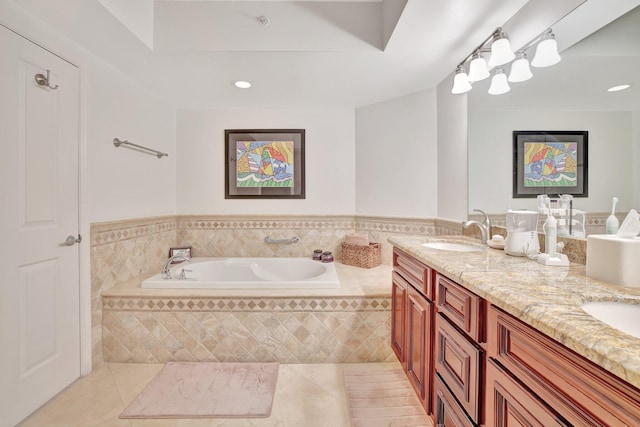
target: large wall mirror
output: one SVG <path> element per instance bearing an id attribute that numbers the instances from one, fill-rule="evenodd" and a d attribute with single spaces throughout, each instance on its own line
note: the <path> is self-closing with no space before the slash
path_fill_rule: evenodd
<path id="1" fill-rule="evenodd" d="M 493 214 L 504 214 L 509 208 L 537 210 L 536 198 L 513 198 L 513 152 L 512 131 L 589 131 L 588 164 L 589 197 L 574 198 L 573 207 L 587 212 L 587 216 L 605 218 L 610 213 L 614 196 L 620 198 L 616 211 L 621 219 L 632 208 L 640 209 L 640 7 L 630 2 L 626 9 L 602 22 L 606 13 L 599 14 L 592 4 L 587 12 L 581 10 L 591 2 L 587 2 L 553 26 L 561 52 L 562 62 L 547 68 L 532 68 L 533 78 L 525 82 L 511 84 L 511 92 L 496 96 L 487 94 L 490 79 L 475 83 L 472 91 L 468 93 L 468 151 L 469 209 L 482 209 Z M 608 87 L 630 83 L 630 88 L 617 92 L 607 92 Z M 601 230 L 592 226 L 589 231 L 604 233 L 604 224 Z M 596 2 L 607 8 L 607 2 Z"/>

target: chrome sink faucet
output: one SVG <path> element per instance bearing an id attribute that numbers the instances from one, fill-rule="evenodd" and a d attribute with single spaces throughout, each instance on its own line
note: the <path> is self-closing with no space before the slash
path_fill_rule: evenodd
<path id="1" fill-rule="evenodd" d="M 166 280 L 170 280 L 172 278 L 171 276 L 170 269 L 169 267 L 172 262 L 177 261 L 185 261 L 190 262 L 192 258 L 180 255 L 176 255 L 171 257 L 170 257 L 166 262 L 161 272 L 164 276 L 163 278 Z"/>
<path id="2" fill-rule="evenodd" d="M 472 211 L 481 213 L 484 217 L 482 222 L 485 227 L 487 228 L 488 238 L 491 238 L 492 226 L 491 221 L 488 215 L 483 211 L 478 209 L 475 209 Z"/>
<path id="3" fill-rule="evenodd" d="M 463 228 L 468 228 L 473 225 L 475 225 L 480 229 L 481 233 L 481 244 L 487 244 L 487 241 L 491 232 L 491 222 L 487 214 L 481 210 L 474 209 L 474 211 L 482 213 L 484 217 L 483 222 L 481 222 L 474 220 L 469 220 L 463 223 Z"/>

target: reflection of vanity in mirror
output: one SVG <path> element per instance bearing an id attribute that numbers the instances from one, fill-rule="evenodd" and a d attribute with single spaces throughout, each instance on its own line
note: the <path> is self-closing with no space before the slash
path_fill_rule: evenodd
<path id="1" fill-rule="evenodd" d="M 504 225 L 504 215 L 508 208 L 538 210 L 536 198 L 513 198 L 513 131 L 588 131 L 588 197 L 574 197 L 573 208 L 587 212 L 586 234 L 604 233 L 606 217 L 611 213 L 613 196 L 620 198 L 615 212 L 621 223 L 630 208 L 640 209 L 640 169 L 634 166 L 640 164 L 640 5 L 626 12 L 611 22 L 598 22 L 607 13 L 599 14 L 594 9 L 585 14 L 582 6 L 553 26 L 563 61 L 548 68 L 531 68 L 534 78 L 521 83 L 511 83 L 511 92 L 501 95 L 488 95 L 489 79 L 476 83 L 468 95 L 468 151 L 469 209 L 481 209 L 490 213 L 495 224 Z M 629 89 L 616 92 L 607 92 L 608 87 L 630 83 Z M 575 34 L 588 29 L 592 34 Z M 530 59 L 534 52 L 528 51 Z M 600 2 L 604 8 L 607 2 Z"/>

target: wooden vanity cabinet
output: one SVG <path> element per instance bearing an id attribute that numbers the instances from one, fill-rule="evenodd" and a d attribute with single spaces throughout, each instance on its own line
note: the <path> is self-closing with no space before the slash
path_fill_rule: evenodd
<path id="1" fill-rule="evenodd" d="M 640 390 L 518 319 L 494 306 L 455 282 L 431 269 L 395 247 L 392 295 L 392 331 L 391 344 L 428 413 L 432 415 L 437 426 L 454 427 L 567 426 L 640 427 Z"/>
<path id="2" fill-rule="evenodd" d="M 432 414 L 433 370 L 433 352 L 432 348 L 433 338 L 433 320 L 434 312 L 433 307 L 432 270 L 428 267 L 396 248 L 393 255 L 392 292 L 391 343 L 393 349 L 404 369 L 427 414 Z"/>
<path id="3" fill-rule="evenodd" d="M 436 306 L 435 335 L 435 365 L 436 375 L 453 397 L 459 408 L 451 408 L 451 400 L 442 399 L 437 391 L 434 407 L 436 420 L 445 426 L 461 424 L 453 419 L 460 419 L 459 415 L 455 417 L 446 415 L 464 413 L 472 425 L 481 425 L 483 421 L 483 389 L 484 351 L 480 343 L 484 339 L 483 316 L 485 303 L 483 299 L 442 275 L 436 273 Z"/>
<path id="4" fill-rule="evenodd" d="M 487 426 L 508 426 L 511 419 L 518 426 L 516 414 L 527 408 L 532 419 L 540 419 L 543 426 L 558 425 L 587 426 L 640 426 L 640 390 L 622 380 L 516 318 L 491 305 L 488 310 L 487 347 L 489 360 L 488 367 L 486 410 Z M 556 420 L 551 424 L 550 419 Z"/>
<path id="5" fill-rule="evenodd" d="M 392 274 L 392 282 L 391 309 L 392 313 L 391 322 L 391 346 L 398 359 L 406 370 L 405 349 L 406 327 L 406 309 L 407 291 L 410 286 L 395 270 Z"/>

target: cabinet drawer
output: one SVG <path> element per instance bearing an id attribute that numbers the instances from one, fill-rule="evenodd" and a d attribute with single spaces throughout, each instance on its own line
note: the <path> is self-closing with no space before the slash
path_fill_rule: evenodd
<path id="1" fill-rule="evenodd" d="M 480 392 L 480 373 L 482 358 L 482 350 L 478 348 L 453 326 L 448 321 L 442 314 L 438 313 L 436 317 L 435 343 L 436 349 L 435 359 L 436 369 L 453 394 L 474 422 L 478 423 L 481 405 L 479 404 Z"/>
<path id="2" fill-rule="evenodd" d="M 435 387 L 434 412 L 436 425 L 446 427 L 476 427 L 459 405 L 440 377 L 436 375 Z"/>
<path id="3" fill-rule="evenodd" d="M 429 300 L 433 300 L 432 271 L 429 267 L 421 263 L 411 256 L 395 248 L 394 250 L 393 263 L 394 269 L 402 275 L 404 279 L 405 279 Z"/>
<path id="4" fill-rule="evenodd" d="M 634 387 L 521 321 L 491 305 L 488 311 L 488 335 L 487 346 L 488 356 L 495 359 L 538 396 L 574 426 L 640 426 L 640 390 Z"/>
<path id="5" fill-rule="evenodd" d="M 490 358 L 487 364 L 486 424 L 488 426 L 502 427 L 515 426 L 547 427 L 568 425 L 556 413 L 543 402 L 517 382 Z"/>
<path id="6" fill-rule="evenodd" d="M 470 336 L 475 342 L 484 342 L 483 325 L 481 321 L 483 301 L 480 297 L 476 295 L 445 277 L 437 273 L 436 278 L 436 302 L 438 312 L 443 313 L 454 324 Z"/>

